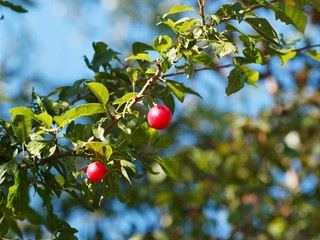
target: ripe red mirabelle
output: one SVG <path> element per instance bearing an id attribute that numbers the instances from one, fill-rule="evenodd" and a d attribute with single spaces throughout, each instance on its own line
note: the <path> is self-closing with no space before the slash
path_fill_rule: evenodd
<path id="1" fill-rule="evenodd" d="M 160 130 L 164 129 L 170 125 L 172 118 L 172 114 L 170 110 L 165 106 L 161 105 L 158 105 L 151 108 L 148 114 L 148 121 L 151 127 L 155 129 Z"/>
<path id="2" fill-rule="evenodd" d="M 102 180 L 106 175 L 107 171 L 103 163 L 99 162 L 94 162 L 90 164 L 89 165 L 87 169 L 87 175 L 90 180 L 94 182 L 98 182 Z"/>

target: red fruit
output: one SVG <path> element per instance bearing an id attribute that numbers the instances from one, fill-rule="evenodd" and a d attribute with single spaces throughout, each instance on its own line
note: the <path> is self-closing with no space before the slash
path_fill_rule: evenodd
<path id="1" fill-rule="evenodd" d="M 148 114 L 148 121 L 151 127 L 155 129 L 160 130 L 164 129 L 170 125 L 172 118 L 172 114 L 170 110 L 165 106 L 161 105 L 158 105 L 151 108 Z"/>
<path id="2" fill-rule="evenodd" d="M 103 163 L 99 162 L 94 162 L 90 164 L 87 169 L 87 175 L 90 180 L 94 182 L 98 182 L 102 180 L 106 175 L 107 171 Z"/>

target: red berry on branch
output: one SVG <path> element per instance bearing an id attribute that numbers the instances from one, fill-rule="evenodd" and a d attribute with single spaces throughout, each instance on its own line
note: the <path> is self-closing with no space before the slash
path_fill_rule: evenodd
<path id="1" fill-rule="evenodd" d="M 161 105 L 158 105 L 153 107 L 149 110 L 148 117 L 148 121 L 151 127 L 155 129 L 160 130 L 167 128 L 170 124 L 172 119 L 172 114 L 170 110 L 165 106 Z"/>
<path id="2" fill-rule="evenodd" d="M 90 180 L 94 182 L 98 182 L 102 180 L 106 175 L 107 171 L 106 168 L 103 163 L 99 162 L 94 162 L 90 164 L 87 169 L 87 175 Z"/>

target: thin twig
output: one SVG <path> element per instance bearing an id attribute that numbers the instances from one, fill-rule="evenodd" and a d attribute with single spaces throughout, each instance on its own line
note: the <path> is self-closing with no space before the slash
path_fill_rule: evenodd
<path id="1" fill-rule="evenodd" d="M 141 100 L 147 91 L 156 81 L 158 79 L 161 77 L 162 70 L 160 66 L 160 64 L 156 64 L 158 68 L 158 69 L 155 75 L 147 81 L 147 82 L 141 90 L 129 104 L 128 104 L 127 108 L 131 110 L 132 110 L 137 103 Z M 113 127 L 122 119 L 123 119 L 123 115 L 117 115 L 104 129 L 106 134 L 106 132 L 107 132 Z M 92 136 L 88 141 L 88 142 L 90 141 L 91 142 L 96 140 L 96 137 Z"/>
<path id="2" fill-rule="evenodd" d="M 199 13 L 201 17 L 201 20 L 202 26 L 205 26 L 205 19 L 204 10 L 205 0 L 203 0 L 201 3 L 201 0 L 198 0 L 199 7 L 200 11 Z"/>
<path id="3" fill-rule="evenodd" d="M 320 44 L 315 44 L 317 45 L 311 45 L 301 48 L 293 50 L 294 51 L 299 53 L 304 50 L 311 48 L 320 47 Z"/>
<path id="4" fill-rule="evenodd" d="M 71 104 L 72 105 L 88 96 L 90 96 L 92 92 L 91 91 L 87 91 L 87 92 L 81 95 L 80 94 L 78 95 L 77 96 L 75 99 L 70 102 Z"/>
<path id="5" fill-rule="evenodd" d="M 76 149 L 72 149 L 72 151 L 70 152 L 57 152 L 53 155 L 48 158 L 44 159 L 41 159 L 37 161 L 37 162 L 30 165 L 27 165 L 24 163 L 19 166 L 19 170 L 24 170 L 24 169 L 33 167 L 35 164 L 40 165 L 44 165 L 44 164 L 53 162 L 61 158 L 67 157 L 78 156 L 82 156 L 82 154 L 78 154 L 76 153 Z M 1 237 L 0 239 L 1 240 Z"/>

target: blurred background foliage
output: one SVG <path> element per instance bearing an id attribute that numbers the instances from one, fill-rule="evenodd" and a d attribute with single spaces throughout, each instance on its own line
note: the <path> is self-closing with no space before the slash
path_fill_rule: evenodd
<path id="1" fill-rule="evenodd" d="M 320 190 L 319 186 L 320 168 L 320 90 L 320 63 L 312 58 L 302 55 L 287 63 L 283 69 L 279 58 L 271 59 L 266 66 L 256 67 L 261 76 L 256 90 L 251 86 L 229 98 L 223 95 L 228 69 L 222 69 L 217 72 L 198 72 L 187 84 L 200 92 L 204 100 L 188 96 L 185 103 L 178 106 L 173 124 L 162 134 L 173 139 L 173 146 L 161 154 L 178 160 L 180 168 L 180 177 L 176 182 L 169 180 L 158 165 L 153 166 L 158 175 L 148 175 L 129 186 L 123 183 L 123 189 L 130 201 L 124 205 L 115 200 L 109 200 L 93 214 L 87 212 L 65 195 L 55 201 L 55 206 L 59 211 L 59 215 L 79 230 L 78 239 L 129 239 L 133 240 L 152 239 L 257 239 L 261 240 L 274 239 L 320 239 Z M 24 16 L 44 11 L 42 1 L 21 0 L 16 2 L 29 11 L 23 16 L 11 13 L 2 7 L 0 13 L 5 18 L 1 20 L 0 87 L 1 114 L 7 117 L 7 109 L 28 103 L 32 86 L 39 88 L 47 94 L 56 87 L 70 85 L 78 78 L 92 78 L 90 71 L 85 69 L 81 56 L 91 54 L 91 41 L 103 40 L 121 53 L 123 58 L 130 54 L 132 43 L 136 41 L 151 43 L 156 35 L 168 31 L 163 27 L 155 27 L 156 18 L 176 4 L 186 4 L 197 9 L 197 1 L 95 0 L 52 1 L 49 5 L 56 20 L 67 26 L 61 34 L 73 28 L 73 36 L 64 36 L 62 40 L 70 45 L 57 46 L 50 34 L 35 32 L 30 21 L 24 22 Z M 303 8 L 309 23 L 304 36 L 276 21 L 274 27 L 282 29 L 286 41 L 302 38 L 301 47 L 311 44 L 319 44 L 319 13 L 309 8 Z M 24 233 L 31 237 L 37 234 L 43 239 L 50 237 L 45 235 L 46 230 L 24 222 Z M 81 54 L 76 56 L 82 64 L 70 64 L 65 69 L 59 66 L 73 59 L 67 49 L 72 45 L 79 46 L 73 50 Z M 214 13 L 221 5 L 232 1 L 206 1 L 206 14 Z M 45 54 L 57 51 L 66 53 L 43 63 L 38 63 L 51 56 Z M 275 18 L 267 11 L 259 8 L 271 22 Z M 52 28 L 49 23 L 45 23 L 48 27 L 47 31 L 60 32 Z M 54 68 L 67 70 L 53 75 Z M 34 199 L 34 207 L 42 203 L 39 199 Z M 225 58 L 221 63 L 231 63 Z M 80 69 L 77 76 L 74 69 Z"/>

